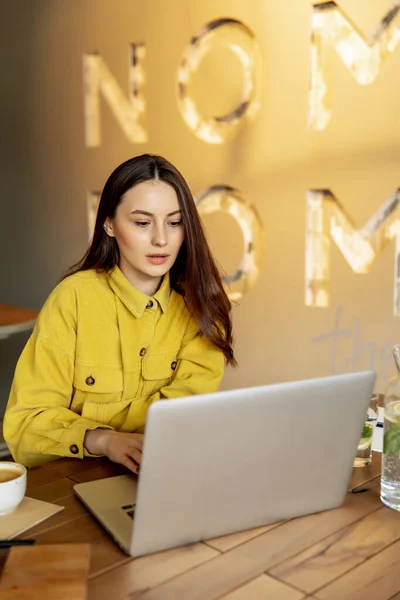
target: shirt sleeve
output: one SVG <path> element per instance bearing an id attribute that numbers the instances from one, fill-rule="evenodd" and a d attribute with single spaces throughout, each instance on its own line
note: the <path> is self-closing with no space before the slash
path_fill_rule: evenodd
<path id="1" fill-rule="evenodd" d="M 160 398 L 167 398 L 165 399 L 201 394 L 211 393 L 217 391 L 221 382 L 224 371 L 224 356 L 221 350 L 208 341 L 204 335 L 201 335 L 197 326 L 193 327 L 193 321 L 189 327 L 189 331 L 184 336 L 180 350 L 178 354 L 177 368 L 173 382 L 169 385 L 160 389 Z"/>
<path id="2" fill-rule="evenodd" d="M 191 320 L 184 336 L 178 356 L 177 365 L 173 381 L 150 396 L 141 398 L 142 402 L 135 404 L 135 420 L 145 424 L 147 409 L 153 402 L 164 399 L 182 398 L 187 396 L 211 393 L 218 390 L 224 373 L 224 366 L 225 362 L 223 353 L 204 336 L 200 333 L 197 325 Z M 144 432 L 144 425 L 136 428 L 134 432 Z M 138 415 L 140 405 L 143 414 Z"/>
<path id="3" fill-rule="evenodd" d="M 59 457 L 77 457 L 90 456 L 83 447 L 84 436 L 87 430 L 106 426 L 84 418 L 69 409 L 73 395 L 75 331 L 74 318 L 69 309 L 60 312 L 51 300 L 42 310 L 34 331 L 23 351 L 17 365 L 5 414 L 3 426 L 4 437 L 15 461 L 30 467 L 39 465 Z M 57 337 L 63 339 L 63 347 L 56 342 L 51 332 L 57 328 Z"/>

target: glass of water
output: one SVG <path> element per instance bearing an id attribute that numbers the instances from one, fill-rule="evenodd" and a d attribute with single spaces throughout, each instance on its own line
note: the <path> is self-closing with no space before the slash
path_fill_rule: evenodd
<path id="1" fill-rule="evenodd" d="M 363 467 L 371 464 L 372 460 L 372 442 L 377 420 L 377 406 L 379 398 L 378 394 L 374 393 L 371 398 L 370 406 L 369 406 L 357 450 L 353 465 L 355 467 Z"/>

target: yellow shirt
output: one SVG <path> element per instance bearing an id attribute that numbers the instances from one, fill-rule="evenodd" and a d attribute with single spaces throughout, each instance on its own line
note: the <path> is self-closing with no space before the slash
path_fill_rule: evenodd
<path id="1" fill-rule="evenodd" d="M 126 432 L 143 432 L 149 405 L 158 399 L 182 397 L 217 391 L 223 374 L 224 360 L 223 353 L 200 334 L 198 326 L 189 313 L 182 296 L 170 289 L 168 274 L 152 298 L 134 288 L 116 266 L 109 274 L 99 274 L 94 271 L 84 271 L 68 277 L 55 288 L 42 308 L 33 332 L 18 361 L 4 420 L 4 437 L 15 460 L 27 466 L 35 466 L 61 456 L 83 457 L 88 454 L 82 445 L 86 430 L 104 426 Z"/>

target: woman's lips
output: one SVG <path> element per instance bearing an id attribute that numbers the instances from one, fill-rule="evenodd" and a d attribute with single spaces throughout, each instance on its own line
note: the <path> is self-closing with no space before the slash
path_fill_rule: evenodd
<path id="1" fill-rule="evenodd" d="M 148 255 L 147 257 L 149 261 L 153 264 L 158 265 L 163 264 L 168 260 L 169 256 L 170 255 Z"/>

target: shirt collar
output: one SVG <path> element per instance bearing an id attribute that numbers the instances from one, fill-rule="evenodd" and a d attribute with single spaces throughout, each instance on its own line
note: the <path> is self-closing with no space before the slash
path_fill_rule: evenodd
<path id="1" fill-rule="evenodd" d="M 169 273 L 165 274 L 160 287 L 155 294 L 151 297 L 135 288 L 126 278 L 117 265 L 108 274 L 109 283 L 114 292 L 131 312 L 138 318 L 142 317 L 144 311 L 150 299 L 156 300 L 160 306 L 163 313 L 167 311 L 170 294 L 170 286 Z"/>

